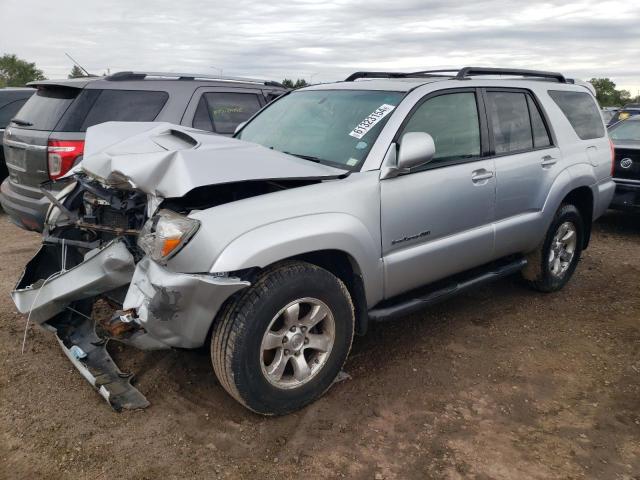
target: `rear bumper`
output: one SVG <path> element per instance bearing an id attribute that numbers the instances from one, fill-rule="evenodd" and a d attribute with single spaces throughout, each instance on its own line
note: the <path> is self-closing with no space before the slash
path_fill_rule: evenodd
<path id="1" fill-rule="evenodd" d="M 640 181 L 628 181 L 616 179 L 615 181 L 616 185 L 615 193 L 612 201 L 609 207 L 617 210 L 640 211 Z"/>
<path id="2" fill-rule="evenodd" d="M 50 204 L 47 198 L 43 196 L 35 197 L 26 196 L 18 193 L 12 189 L 9 178 L 6 178 L 0 186 L 0 203 L 5 211 L 16 225 L 27 230 L 42 232 L 46 214 Z"/>

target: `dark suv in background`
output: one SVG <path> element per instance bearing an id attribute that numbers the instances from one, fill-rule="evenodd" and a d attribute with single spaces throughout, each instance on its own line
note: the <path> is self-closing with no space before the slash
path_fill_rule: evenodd
<path id="1" fill-rule="evenodd" d="M 2 145 L 2 139 L 5 128 L 9 125 L 10 121 L 22 107 L 29 98 L 33 95 L 34 91 L 32 88 L 14 88 L 10 87 L 0 89 L 0 181 L 4 180 L 9 175 L 6 167 Z"/>
<path id="2" fill-rule="evenodd" d="M 214 77 L 197 74 L 134 72 L 121 72 L 105 77 L 39 81 L 28 84 L 36 89 L 35 95 L 19 110 L 4 133 L 4 149 L 9 176 L 0 186 L 0 203 L 16 224 L 30 230 L 41 231 L 49 202 L 40 189 L 41 183 L 62 177 L 83 157 L 85 131 L 91 126 L 109 121 L 130 121 L 137 122 L 160 121 L 192 127 L 224 135 L 232 135 L 237 125 L 247 120 L 268 102 L 284 93 L 286 89 L 276 82 L 235 77 Z"/>

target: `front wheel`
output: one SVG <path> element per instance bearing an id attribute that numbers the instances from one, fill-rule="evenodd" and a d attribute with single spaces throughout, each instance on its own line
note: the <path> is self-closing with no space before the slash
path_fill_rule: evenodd
<path id="1" fill-rule="evenodd" d="M 326 270 L 304 262 L 285 262 L 264 271 L 253 285 L 228 304 L 214 327 L 211 344 L 211 351 L 214 370 L 223 387 L 236 399 L 250 409 L 258 413 L 279 415 L 295 411 L 319 397 L 329 388 L 342 367 L 348 355 L 354 333 L 354 311 L 348 291 L 342 281 Z"/>
<path id="2" fill-rule="evenodd" d="M 581 255 L 584 239 L 584 233 L 583 220 L 578 209 L 574 205 L 564 204 L 558 210 L 542 244 L 527 256 L 528 263 L 523 272 L 523 276 L 533 288 L 543 292 L 550 292 L 557 291 L 564 287 L 574 273 Z"/>

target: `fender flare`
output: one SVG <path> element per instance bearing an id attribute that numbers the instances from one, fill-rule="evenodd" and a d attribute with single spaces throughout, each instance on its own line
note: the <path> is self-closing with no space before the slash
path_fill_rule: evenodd
<path id="1" fill-rule="evenodd" d="M 383 298 L 383 267 L 379 234 L 372 234 L 362 222 L 355 217 L 347 214 L 334 212 L 309 215 L 286 219 L 260 226 L 237 237 L 224 248 L 213 264 L 211 272 L 228 272 L 257 267 L 261 269 L 281 260 L 308 253 L 324 250 L 339 250 L 350 256 L 355 263 L 356 274 L 362 277 L 368 303 L 376 302 Z"/>

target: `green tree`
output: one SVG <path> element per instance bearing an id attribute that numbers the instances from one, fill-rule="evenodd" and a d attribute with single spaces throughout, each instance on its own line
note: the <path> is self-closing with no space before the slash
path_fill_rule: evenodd
<path id="1" fill-rule="evenodd" d="M 69 75 L 68 74 L 68 79 L 85 77 L 86 75 L 81 68 L 76 65 L 74 65 Z"/>
<path id="2" fill-rule="evenodd" d="M 282 84 L 287 88 L 292 89 L 296 89 L 304 87 L 309 85 L 307 81 L 305 79 L 301 79 L 299 78 L 294 82 L 293 80 L 289 79 L 283 79 Z"/>
<path id="3" fill-rule="evenodd" d="M 597 99 L 601 107 L 610 106 L 622 106 L 625 104 L 630 102 L 631 98 L 631 93 L 626 90 L 617 90 L 614 82 L 608 78 L 592 78 L 589 82 L 593 85 L 596 90 Z"/>
<path id="4" fill-rule="evenodd" d="M 24 86 L 30 81 L 46 79 L 42 71 L 36 67 L 35 63 L 31 63 L 18 58 L 15 54 L 5 54 L 0 59 L 0 87 L 14 86 Z"/>

